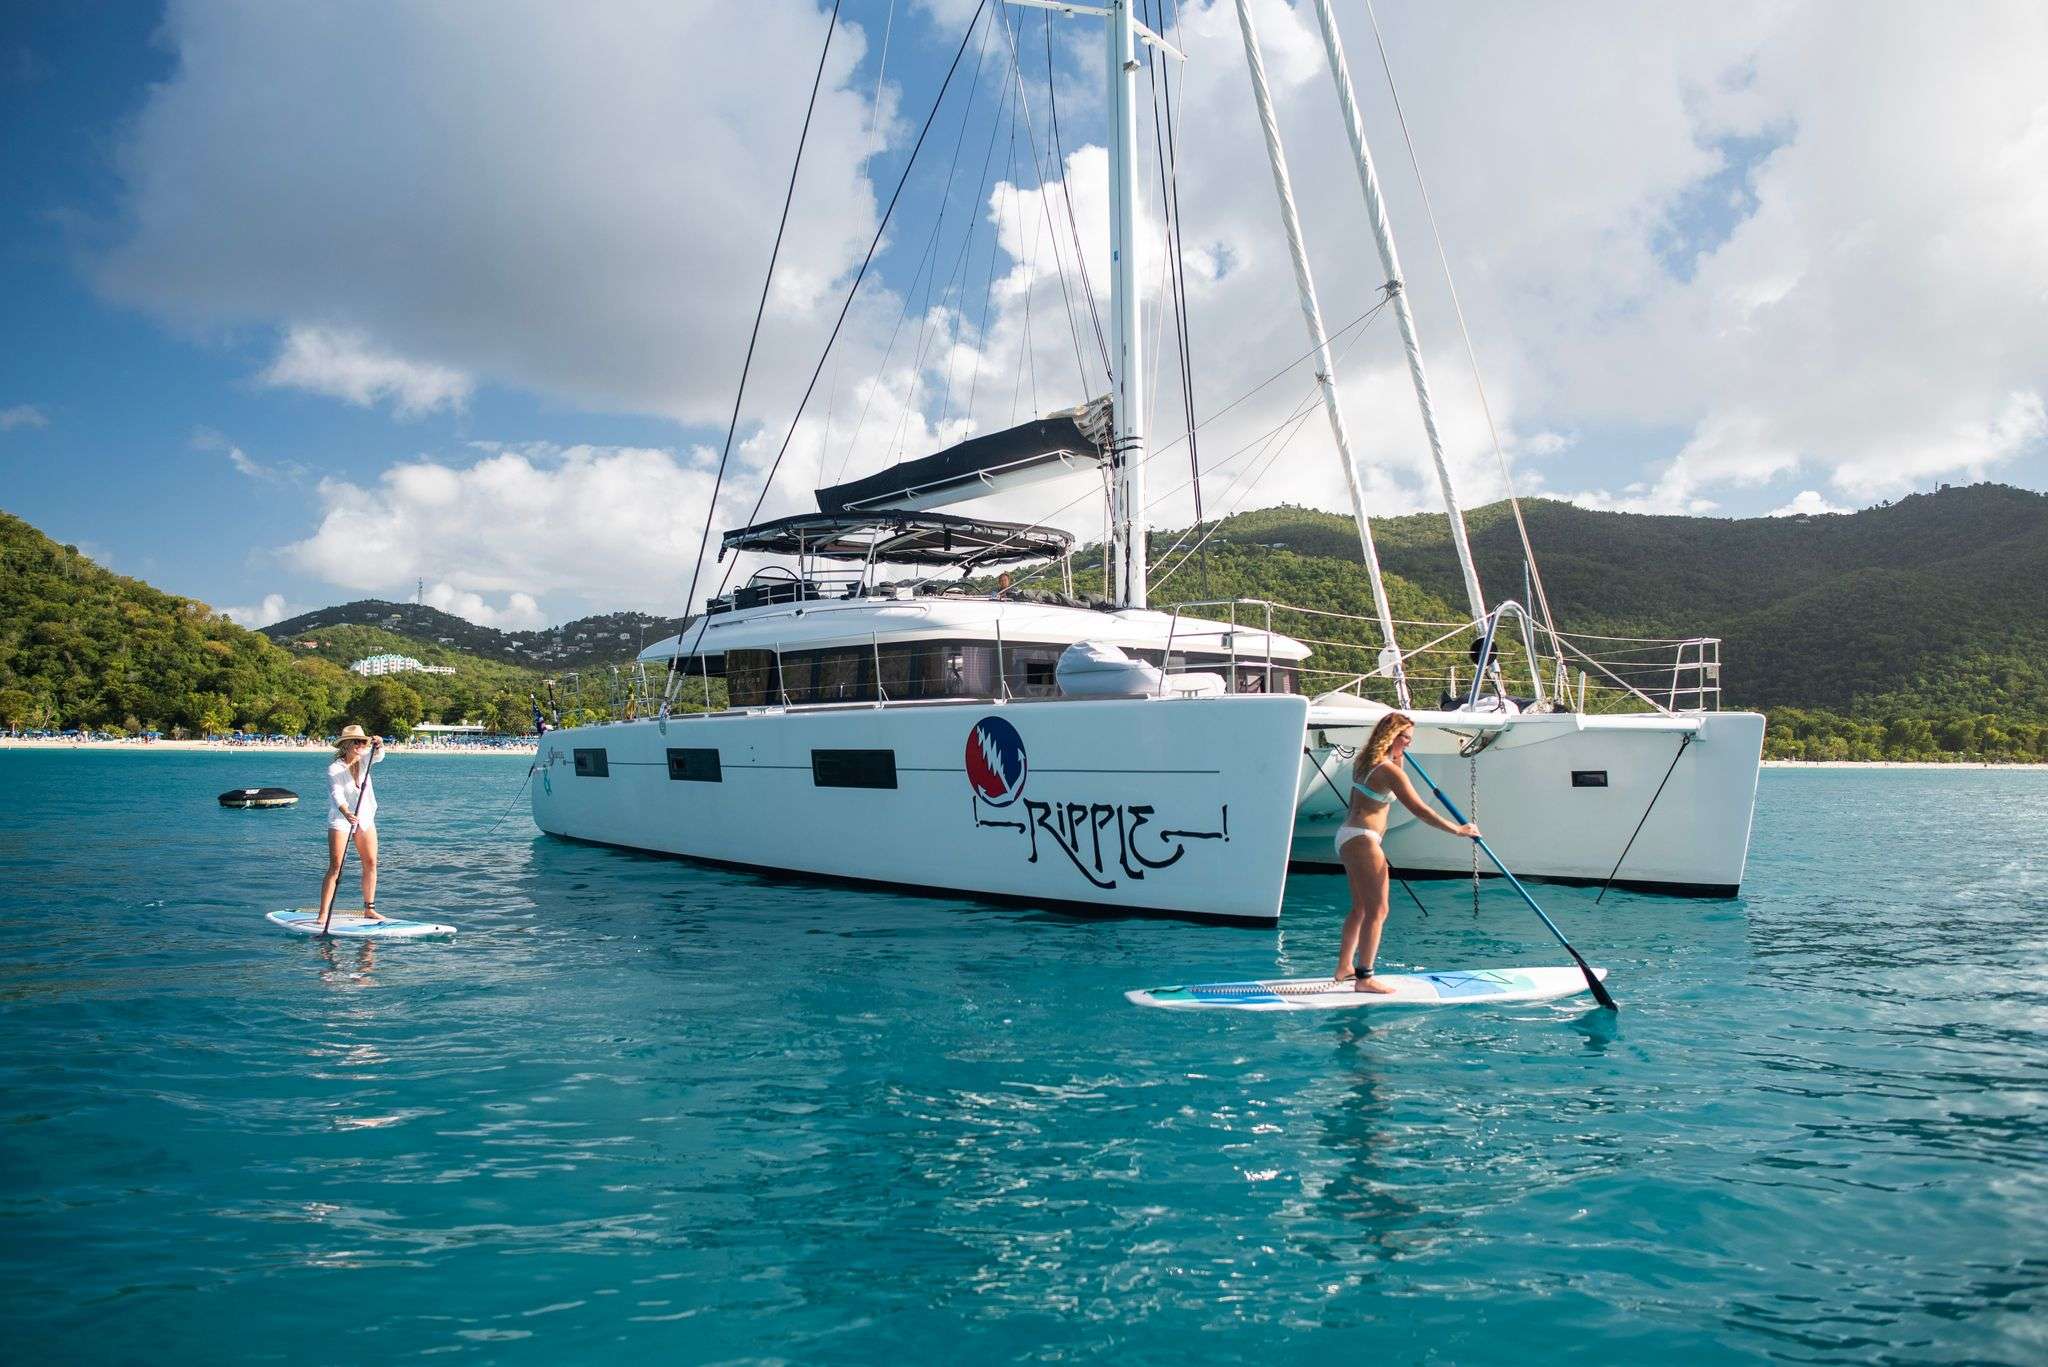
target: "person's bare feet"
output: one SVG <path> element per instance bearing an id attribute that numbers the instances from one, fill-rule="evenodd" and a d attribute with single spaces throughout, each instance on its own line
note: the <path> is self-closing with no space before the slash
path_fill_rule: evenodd
<path id="1" fill-rule="evenodd" d="M 1354 983 L 1354 991 L 1384 994 L 1393 994 L 1396 989 L 1383 983 L 1376 978 L 1368 975 L 1357 978 Z"/>

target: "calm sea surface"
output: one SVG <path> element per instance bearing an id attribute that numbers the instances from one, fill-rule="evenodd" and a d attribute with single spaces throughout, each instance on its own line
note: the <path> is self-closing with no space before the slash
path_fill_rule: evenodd
<path id="1" fill-rule="evenodd" d="M 354 1362 L 439 1353 L 485 1360 L 879 1361 L 1000 1360 L 1483 1362 L 2048 1362 L 2048 773 L 1767 772 L 1745 898 L 1709 903 L 1538 889 L 1574 942 L 1613 971 L 1618 1021 L 1573 1005 L 1381 1015 L 1144 1012 L 1120 994 L 1153 982 L 1327 970 L 1343 908 L 1339 878 L 1295 877 L 1282 932 L 1107 921 L 768 881 L 538 837 L 518 801 L 524 759 L 397 757 L 380 768 L 386 910 L 458 923 L 452 944 L 325 945 L 267 926 L 264 910 L 311 903 L 322 854 L 319 756 L 17 753 L 0 755 L 0 1322 L 11 1360 Z M 1509 893 L 1421 884 L 1428 917 L 1397 901 L 1384 961 L 1434 966 L 1562 958 Z M 275 782 L 308 795 L 289 812 L 221 810 L 222 788 Z"/>

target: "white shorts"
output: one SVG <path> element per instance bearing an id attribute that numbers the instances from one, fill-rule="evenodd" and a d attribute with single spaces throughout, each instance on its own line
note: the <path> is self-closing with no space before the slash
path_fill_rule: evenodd
<path id="1" fill-rule="evenodd" d="M 329 820 L 328 829 L 333 832 L 337 832 L 345 834 L 350 830 L 350 822 L 344 818 L 334 817 Z M 357 830 L 373 833 L 377 830 L 374 815 L 362 821 L 356 826 Z"/>

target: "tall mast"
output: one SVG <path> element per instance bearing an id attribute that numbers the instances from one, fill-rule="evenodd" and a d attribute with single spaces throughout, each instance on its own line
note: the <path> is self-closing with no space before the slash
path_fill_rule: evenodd
<path id="1" fill-rule="evenodd" d="M 1399 261 L 1381 190 L 1365 139 L 1362 120 L 1329 0 L 1315 0 L 1316 11 L 1366 204 L 1408 363 L 1474 621 L 1486 615 L 1486 606 L 1469 545 L 1464 520 L 1451 481 L 1416 330 L 1403 283 Z"/>
<path id="2" fill-rule="evenodd" d="M 1146 608 L 1148 542 L 1145 503 L 1145 401 L 1136 268 L 1136 203 L 1138 192 L 1136 141 L 1136 38 L 1129 0 L 1109 0 L 1105 17 L 1109 114 L 1109 189 L 1111 205 L 1110 308 L 1112 331 L 1114 453 L 1119 477 L 1118 519 L 1124 567 L 1121 602 L 1130 607 Z"/>
<path id="3" fill-rule="evenodd" d="M 1394 652 L 1393 677 L 1402 705 L 1408 704 L 1407 684 L 1400 666 L 1394 625 L 1365 505 L 1363 492 L 1336 387 L 1334 366 L 1312 276 L 1282 143 L 1273 108 L 1260 44 L 1246 0 L 1237 0 L 1236 6 L 1253 90 L 1291 255 L 1302 308 L 1315 363 L 1315 376 L 1346 480 L 1375 607 L 1386 646 Z"/>

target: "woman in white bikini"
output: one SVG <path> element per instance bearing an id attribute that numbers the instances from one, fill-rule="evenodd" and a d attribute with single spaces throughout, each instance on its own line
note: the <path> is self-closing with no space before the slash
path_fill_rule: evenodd
<path id="1" fill-rule="evenodd" d="M 1406 775 L 1401 760 L 1412 739 L 1414 722 L 1402 713 L 1391 712 L 1379 721 L 1355 761 L 1346 822 L 1335 833 L 1335 849 L 1348 878 L 1352 906 L 1344 923 L 1336 981 L 1353 981 L 1355 990 L 1384 993 L 1394 990 L 1374 980 L 1373 971 L 1388 909 L 1389 866 L 1381 847 L 1392 804 L 1398 800 L 1422 821 L 1455 836 L 1476 837 L 1481 833 L 1474 824 L 1454 824 L 1425 804 Z"/>
<path id="2" fill-rule="evenodd" d="M 375 910 L 378 840 L 375 823 L 376 805 L 375 789 L 367 783 L 370 766 L 383 758 L 382 737 L 368 737 L 361 726 L 351 724 L 343 729 L 337 743 L 337 758 L 327 768 L 331 802 L 328 812 L 328 862 L 321 898 L 320 933 L 326 933 L 351 828 L 361 864 L 364 906 L 362 915 L 371 920 L 383 920 Z"/>

